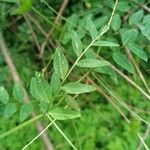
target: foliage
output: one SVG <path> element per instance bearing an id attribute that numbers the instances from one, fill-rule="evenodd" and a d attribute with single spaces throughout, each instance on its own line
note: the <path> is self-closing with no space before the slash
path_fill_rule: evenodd
<path id="1" fill-rule="evenodd" d="M 150 82 L 149 78 L 150 30 L 150 16 L 147 9 L 147 3 L 145 0 L 137 1 L 132 0 L 130 1 L 121 0 L 117 1 L 109 0 L 102 1 L 97 0 L 93 1 L 89 0 L 70 1 L 67 8 L 64 11 L 63 16 L 58 15 L 58 10 L 62 2 L 58 0 L 53 3 L 49 1 L 4 0 L 0 0 L 0 31 L 5 37 L 12 58 L 23 83 L 14 81 L 12 79 L 8 72 L 11 71 L 7 68 L 3 54 L 0 54 L 0 111 L 2 128 L 0 137 L 2 141 L 0 145 L 0 149 L 20 149 L 31 141 L 35 137 L 36 131 L 30 123 L 32 135 L 28 135 L 28 127 L 21 127 L 19 135 L 15 140 L 15 131 L 11 135 L 8 130 L 12 129 L 17 130 L 16 126 L 20 126 L 29 120 L 33 111 L 42 117 L 41 121 L 44 125 L 49 124 L 53 125 L 48 133 L 56 149 L 75 149 L 92 150 L 96 149 L 113 150 L 135 150 L 141 142 L 138 135 L 144 134 L 146 129 L 149 124 L 149 104 L 150 96 L 148 87 Z M 43 144 L 39 141 L 30 149 L 44 148 Z M 60 21 L 56 23 L 52 22 L 56 15 L 60 17 Z M 25 104 L 26 94 L 25 90 L 26 88 L 30 101 Z M 145 140 L 146 145 L 150 148 L 150 142 Z M 9 133 L 6 140 L 3 138 Z M 52 33 L 51 35 L 49 31 L 51 27 Z M 20 137 L 23 139 L 18 141 Z M 28 140 L 24 140 L 25 136 Z"/>

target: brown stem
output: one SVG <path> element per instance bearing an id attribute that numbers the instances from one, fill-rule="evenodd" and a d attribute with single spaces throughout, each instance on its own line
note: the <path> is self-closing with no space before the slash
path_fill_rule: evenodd
<path id="1" fill-rule="evenodd" d="M 19 82 L 21 84 L 22 88 L 24 91 L 24 96 L 25 94 L 24 99 L 25 103 L 29 103 L 30 101 L 28 94 L 25 88 L 24 88 L 22 80 L 21 80 L 14 64 L 12 59 L 10 55 L 7 47 L 6 46 L 5 41 L 1 32 L 0 30 L 0 47 L 3 55 L 8 66 L 10 72 L 12 76 L 13 80 Z M 46 133 L 43 133 L 41 137 L 45 145 L 47 150 L 53 150 L 53 147 L 51 142 L 48 137 Z M 44 128 L 40 122 L 38 121 L 36 121 L 36 126 L 39 132 L 41 132 Z M 35 117 L 36 116 L 35 112 L 32 112 L 32 117 Z"/>
<path id="2" fill-rule="evenodd" d="M 46 40 L 43 42 L 42 46 L 42 50 L 40 56 L 41 57 L 43 57 L 45 48 L 47 44 L 47 43 L 50 38 L 52 34 L 55 30 L 55 28 L 61 18 L 62 15 L 69 1 L 70 0 L 63 0 L 63 2 L 60 8 L 56 17 L 54 21 L 54 23 L 50 31 L 48 32 Z"/>

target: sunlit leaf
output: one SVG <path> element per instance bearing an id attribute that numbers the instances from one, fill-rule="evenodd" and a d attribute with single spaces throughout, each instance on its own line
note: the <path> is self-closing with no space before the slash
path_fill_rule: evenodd
<path id="1" fill-rule="evenodd" d="M 59 77 L 60 78 L 63 80 L 65 77 L 67 73 L 68 69 L 68 64 L 67 60 L 62 51 L 60 48 L 57 48 L 55 53 L 54 56 L 54 69 L 57 74 Z"/>
<path id="2" fill-rule="evenodd" d="M 67 84 L 62 87 L 62 90 L 66 92 L 66 93 L 73 94 L 79 94 L 92 92 L 96 90 L 96 88 L 90 85 L 88 85 L 80 83 L 75 82 L 71 82 Z"/>
<path id="3" fill-rule="evenodd" d="M 58 120 L 66 120 L 71 119 L 78 118 L 82 115 L 79 113 L 79 111 L 70 110 L 59 107 L 52 109 L 49 113 L 52 117 Z"/>
<path id="4" fill-rule="evenodd" d="M 106 46 L 110 47 L 118 47 L 119 45 L 119 44 L 107 41 L 97 41 L 92 45 L 94 46 L 108 47 Z"/>
<path id="5" fill-rule="evenodd" d="M 45 102 L 50 102 L 52 95 L 51 87 L 50 86 L 48 82 L 48 80 L 47 82 L 44 78 L 40 77 L 39 78 L 37 77 L 33 77 L 31 80 L 30 88 L 30 92 L 33 97 L 38 100 L 47 101 Z"/>
<path id="6" fill-rule="evenodd" d="M 75 54 L 79 57 L 83 49 L 83 45 L 81 40 L 78 34 L 73 30 L 72 33 L 72 46 Z"/>
<path id="7" fill-rule="evenodd" d="M 77 66 L 81 67 L 90 68 L 100 67 L 103 66 L 110 65 L 110 63 L 108 61 L 95 59 L 89 58 L 85 58 L 87 59 L 80 60 L 77 64 Z"/>

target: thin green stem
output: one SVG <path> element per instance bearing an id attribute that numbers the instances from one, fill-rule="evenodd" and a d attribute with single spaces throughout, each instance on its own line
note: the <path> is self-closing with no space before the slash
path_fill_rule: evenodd
<path id="1" fill-rule="evenodd" d="M 26 122 L 25 122 L 22 124 L 14 128 L 13 128 L 10 130 L 0 135 L 0 139 L 1 139 L 13 133 L 14 132 L 15 132 L 20 129 L 21 129 L 26 126 L 35 121 L 43 117 L 43 115 L 39 115 L 31 119 Z"/>
<path id="2" fill-rule="evenodd" d="M 69 139 L 62 131 L 56 123 L 54 122 L 53 121 L 49 115 L 47 113 L 46 115 L 47 117 L 52 123 L 60 133 L 66 140 L 74 150 L 78 150 L 77 149 Z"/>
<path id="3" fill-rule="evenodd" d="M 112 96 L 125 108 L 130 112 L 133 116 L 142 121 L 146 124 L 150 126 L 150 123 L 142 118 L 128 107 L 126 104 L 127 103 L 125 103 L 121 100 L 107 87 L 95 74 L 96 73 L 92 73 L 92 74 L 99 83 L 108 91 L 111 95 Z"/>

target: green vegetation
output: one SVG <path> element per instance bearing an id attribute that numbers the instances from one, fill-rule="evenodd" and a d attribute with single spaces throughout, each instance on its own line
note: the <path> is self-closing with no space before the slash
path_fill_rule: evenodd
<path id="1" fill-rule="evenodd" d="M 150 110 L 150 64 L 149 60 L 150 56 L 150 15 L 149 2 L 145 0 L 132 0 L 128 1 L 124 0 L 59 0 L 52 1 L 44 0 L 0 0 L 0 125 L 0 150 L 9 150 L 27 149 L 36 150 L 51 150 L 55 149 L 72 150 L 145 150 L 150 150 L 150 124 L 149 120 Z"/>

